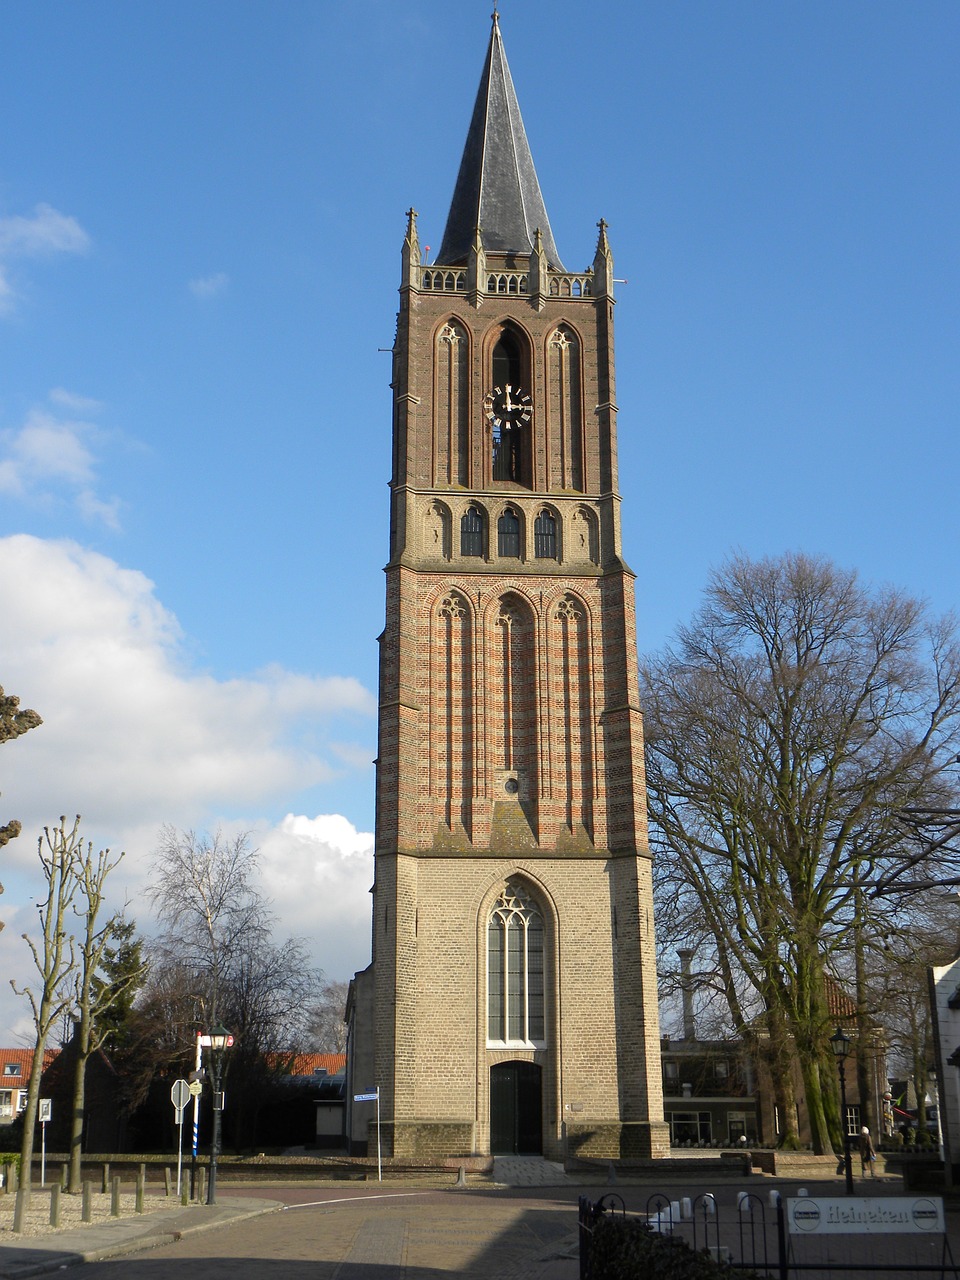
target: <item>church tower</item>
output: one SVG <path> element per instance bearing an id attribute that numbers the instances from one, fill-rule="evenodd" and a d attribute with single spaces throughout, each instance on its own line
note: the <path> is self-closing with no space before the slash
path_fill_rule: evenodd
<path id="1" fill-rule="evenodd" d="M 651 892 L 635 638 L 634 576 L 622 558 L 616 441 L 612 256 L 602 220 L 591 268 L 569 273 L 559 258 L 529 149 L 495 14 L 489 48 L 440 252 L 432 264 L 423 259 L 414 210 L 408 212 L 393 368 L 393 450 L 386 622 L 381 648 L 372 966 L 356 977 L 351 991 L 353 1090 L 379 1086 L 385 1154 L 431 1157 L 477 1152 L 644 1156 L 665 1154 Z M 362 1136 L 373 1105 L 354 1104 L 353 1133 Z"/>

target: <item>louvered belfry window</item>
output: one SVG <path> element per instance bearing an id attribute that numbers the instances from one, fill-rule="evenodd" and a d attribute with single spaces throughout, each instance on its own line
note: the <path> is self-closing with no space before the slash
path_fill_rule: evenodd
<path id="1" fill-rule="evenodd" d="M 470 506 L 464 514 L 461 521 L 461 555 L 482 557 L 484 553 L 484 526 L 483 517 L 479 509 L 475 506 Z"/>
<path id="2" fill-rule="evenodd" d="M 511 508 L 507 508 L 501 515 L 498 521 L 498 553 L 499 557 L 520 558 L 520 537 L 521 529 L 520 520 L 516 512 Z"/>

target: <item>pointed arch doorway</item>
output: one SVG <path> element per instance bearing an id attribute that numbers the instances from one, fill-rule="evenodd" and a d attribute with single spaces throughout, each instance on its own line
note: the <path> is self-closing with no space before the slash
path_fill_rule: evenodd
<path id="1" fill-rule="evenodd" d="M 490 1115 L 491 1155 L 542 1155 L 542 1075 L 540 1066 L 534 1063 L 516 1060 L 496 1064 L 491 1067 L 490 1084 Z"/>

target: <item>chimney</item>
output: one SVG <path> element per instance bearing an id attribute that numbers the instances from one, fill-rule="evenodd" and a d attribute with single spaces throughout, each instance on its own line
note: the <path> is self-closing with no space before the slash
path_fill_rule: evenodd
<path id="1" fill-rule="evenodd" d="M 689 949 L 680 949 L 677 954 L 680 961 L 683 1020 L 683 1039 L 691 1041 L 696 1039 L 696 1029 L 693 1010 L 693 989 L 691 971 L 691 964 L 694 952 Z"/>

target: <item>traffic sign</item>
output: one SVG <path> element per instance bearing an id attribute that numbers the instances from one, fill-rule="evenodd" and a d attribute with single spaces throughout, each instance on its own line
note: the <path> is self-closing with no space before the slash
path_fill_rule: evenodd
<path id="1" fill-rule="evenodd" d="M 52 1118 L 52 1099 L 38 1099 L 38 1117 L 41 1123 L 49 1122 Z"/>
<path id="2" fill-rule="evenodd" d="M 190 1088 L 186 1080 L 182 1079 L 177 1079 L 174 1083 L 171 1089 L 171 1100 L 175 1108 L 182 1110 L 187 1105 L 190 1095 Z"/>
<path id="3" fill-rule="evenodd" d="M 194 1097 L 198 1097 L 202 1092 L 202 1084 L 200 1080 L 195 1080 L 189 1083 L 188 1088 L 189 1094 Z"/>
<path id="4" fill-rule="evenodd" d="M 354 1095 L 354 1102 L 376 1101 L 378 1097 L 378 1091 L 362 1093 Z"/>

